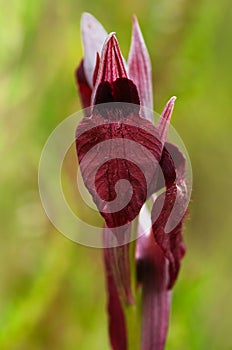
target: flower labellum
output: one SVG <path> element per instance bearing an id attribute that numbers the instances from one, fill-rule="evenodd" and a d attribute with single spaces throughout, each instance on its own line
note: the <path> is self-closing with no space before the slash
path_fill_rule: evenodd
<path id="1" fill-rule="evenodd" d="M 142 317 L 141 350 L 164 350 L 168 326 L 171 290 L 179 272 L 180 262 L 185 252 L 182 236 L 183 219 L 186 209 L 187 198 L 185 176 L 185 158 L 177 147 L 167 142 L 168 129 L 176 97 L 171 98 L 165 107 L 157 126 L 153 124 L 152 114 L 153 100 L 150 59 L 137 19 L 133 16 L 133 27 L 131 45 L 127 65 L 122 55 L 115 33 L 108 34 L 99 22 L 88 13 L 83 13 L 81 27 L 84 51 L 84 57 L 76 71 L 76 80 L 83 107 L 86 108 L 84 117 L 77 127 L 76 134 L 76 147 L 80 169 L 84 182 L 105 222 L 104 239 L 105 244 L 104 257 L 108 298 L 109 332 L 112 350 L 126 350 L 133 347 L 129 335 L 125 309 L 136 304 L 135 292 L 131 282 L 133 278 L 131 266 L 135 263 L 137 267 L 137 288 L 142 288 Z M 139 237 L 136 243 L 136 250 L 132 256 L 130 252 L 131 229 L 136 217 L 139 217 L 137 232 Z M 117 242 L 117 246 L 111 247 L 109 232 L 112 232 Z M 153 202 L 151 214 L 147 209 L 146 202 L 151 197 Z M 164 187 L 167 190 L 156 198 L 155 193 Z M 151 222 L 148 234 L 144 225 L 145 220 Z"/>

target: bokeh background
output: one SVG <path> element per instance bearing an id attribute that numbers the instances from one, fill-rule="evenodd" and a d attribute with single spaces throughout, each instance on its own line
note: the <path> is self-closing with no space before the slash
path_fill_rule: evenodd
<path id="1" fill-rule="evenodd" d="M 151 57 L 153 68 L 155 110 L 159 113 L 170 96 L 178 95 L 172 123 L 184 141 L 192 161 L 194 180 L 190 217 L 186 223 L 184 235 L 188 250 L 178 282 L 174 288 L 173 303 L 167 346 L 168 350 L 232 350 L 231 256 L 232 234 L 231 175 L 231 138 L 232 120 L 231 116 L 232 8 L 231 0 L 214 1 L 210 0 L 153 0 L 135 1 L 77 0 L 61 1 L 1 0 L 0 29 L 0 154 L 1 158 L 0 189 L 0 349 L 15 350 L 29 350 L 53 349 L 66 350 L 109 349 L 108 343 L 102 251 L 81 246 L 72 242 L 60 234 L 50 223 L 41 206 L 37 184 L 37 171 L 41 152 L 46 139 L 59 122 L 80 108 L 80 103 L 76 93 L 73 72 L 82 55 L 79 24 L 81 13 L 87 11 L 95 15 L 104 25 L 108 31 L 116 31 L 124 56 L 127 57 L 130 41 L 132 12 L 138 16 Z M 76 163 L 71 150 L 64 163 L 63 178 L 65 190 L 76 211 L 96 222 L 100 222 L 99 217 L 82 206 L 73 193 L 72 186 L 75 181 Z"/>

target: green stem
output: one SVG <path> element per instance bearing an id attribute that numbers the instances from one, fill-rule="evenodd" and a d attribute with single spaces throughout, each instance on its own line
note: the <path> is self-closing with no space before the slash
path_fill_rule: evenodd
<path id="1" fill-rule="evenodd" d="M 127 305 L 125 308 L 126 323 L 127 331 L 127 336 L 128 350 L 140 350 L 140 323 L 138 317 L 137 309 L 136 305 Z"/>

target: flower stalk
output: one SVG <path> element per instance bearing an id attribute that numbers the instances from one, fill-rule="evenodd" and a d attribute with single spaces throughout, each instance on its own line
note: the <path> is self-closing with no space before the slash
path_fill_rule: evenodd
<path id="1" fill-rule="evenodd" d="M 84 182 L 105 222 L 103 233 L 105 274 L 108 301 L 107 305 L 110 343 L 113 350 L 164 350 L 168 327 L 171 295 L 171 291 L 179 272 L 181 260 L 186 252 L 182 236 L 182 229 L 187 200 L 187 189 L 185 175 L 185 158 L 176 146 L 167 142 L 168 130 L 176 98 L 172 97 L 167 103 L 156 128 L 152 118 L 153 99 L 150 58 L 137 20 L 134 15 L 131 45 L 127 65 L 122 55 L 115 33 L 108 34 L 99 22 L 89 14 L 83 14 L 81 23 L 81 27 L 85 56 L 76 71 L 76 80 L 83 107 L 90 107 L 76 129 L 76 147 L 80 169 Z M 152 197 L 152 209 L 149 213 L 146 202 Z M 166 189 L 162 194 L 156 195 L 162 188 Z"/>
<path id="2" fill-rule="evenodd" d="M 134 301 L 133 304 L 129 304 L 124 306 L 124 310 L 126 319 L 127 334 L 128 338 L 128 350 L 132 349 L 136 350 L 140 350 L 141 337 L 140 326 L 141 321 L 140 320 L 140 310 L 138 306 L 140 301 L 138 300 L 139 296 L 137 289 L 137 263 L 135 258 L 136 252 L 136 240 L 133 240 L 130 244 L 130 265 L 131 287 Z M 136 237 L 137 233 L 138 219 L 136 218 L 133 223 L 132 226 L 133 237 Z"/>

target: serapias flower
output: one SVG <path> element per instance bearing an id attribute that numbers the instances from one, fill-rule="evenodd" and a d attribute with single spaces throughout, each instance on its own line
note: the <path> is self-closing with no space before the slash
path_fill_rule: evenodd
<path id="1" fill-rule="evenodd" d="M 114 350 L 127 350 L 131 345 L 128 339 L 126 320 L 124 310 L 125 306 L 135 304 L 135 296 L 131 286 L 131 277 L 128 236 L 131 230 L 131 224 L 139 214 L 138 233 L 141 237 L 137 240 L 136 253 L 132 258 L 137 260 L 137 276 L 138 288 L 142 288 L 142 322 L 141 345 L 142 350 L 160 350 L 164 349 L 168 325 L 170 302 L 170 291 L 178 275 L 181 260 L 185 252 L 181 233 L 186 205 L 185 158 L 177 147 L 166 142 L 169 123 L 174 106 L 175 97 L 171 98 L 165 107 L 157 126 L 153 124 L 152 115 L 153 101 L 150 59 L 136 17 L 133 18 L 133 28 L 131 45 L 127 65 L 122 55 L 115 34 L 108 34 L 99 22 L 88 13 L 82 15 L 81 27 L 85 56 L 76 71 L 76 80 L 83 107 L 91 107 L 85 111 L 86 115 L 78 126 L 76 133 L 76 148 L 83 180 L 105 221 L 106 228 L 104 236 L 106 246 L 110 247 L 108 231 L 113 231 L 117 238 L 118 246 L 104 249 L 104 257 L 108 295 L 109 328 L 111 345 Z M 152 210 L 150 214 L 145 203 L 152 196 Z M 165 186 L 167 190 L 156 198 L 154 194 Z M 150 229 L 148 233 L 143 222 L 150 220 Z M 132 186 L 131 199 L 128 201 L 129 188 L 127 182 Z M 116 210 L 111 210 L 117 196 Z"/>

